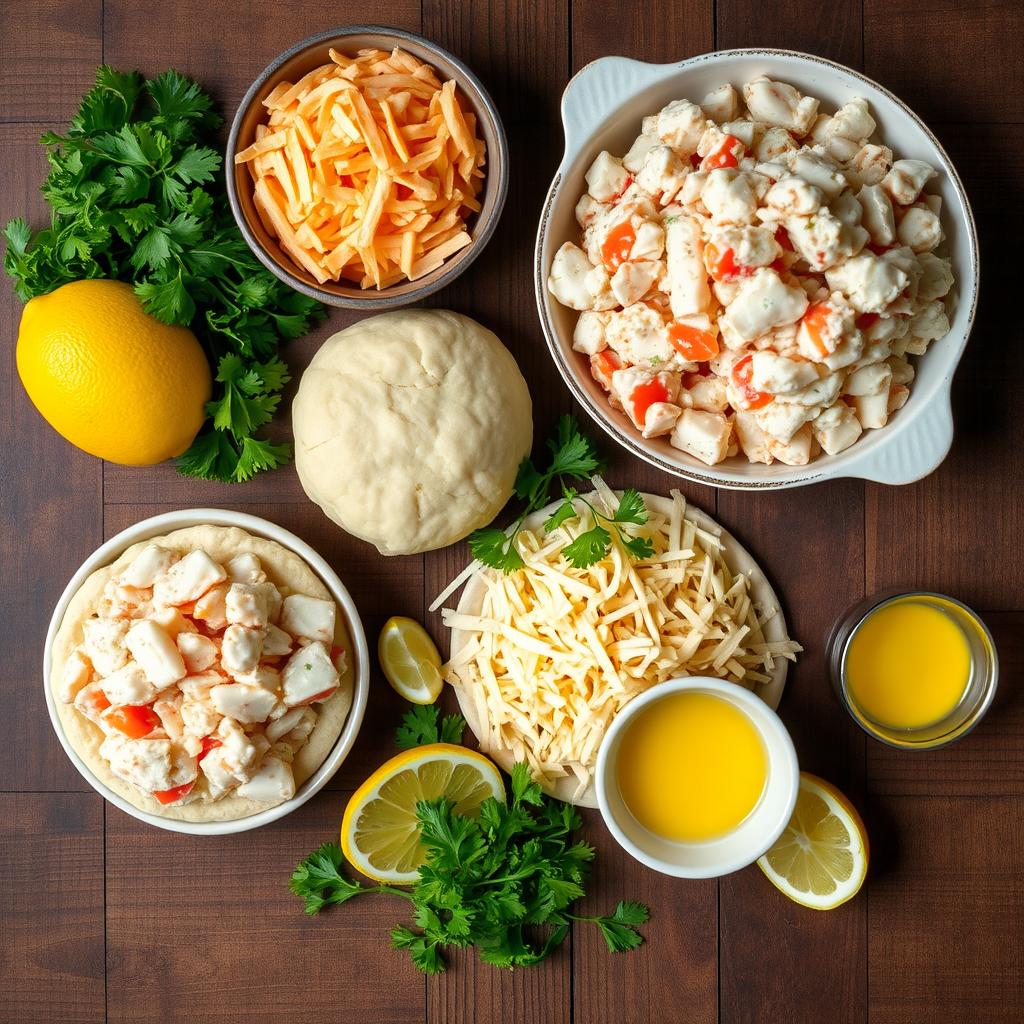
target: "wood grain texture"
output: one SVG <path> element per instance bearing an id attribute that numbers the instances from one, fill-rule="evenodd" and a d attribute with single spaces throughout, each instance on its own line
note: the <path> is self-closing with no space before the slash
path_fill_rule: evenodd
<path id="1" fill-rule="evenodd" d="M 119 67 L 136 67 L 147 73 L 158 73 L 170 65 L 200 80 L 220 101 L 222 112 L 230 119 L 249 85 L 272 59 L 298 41 L 315 34 L 348 25 L 378 21 L 378 16 L 357 0 L 312 0 L 300 4 L 283 0 L 177 0 L 173 3 L 155 5 L 142 0 L 104 0 L 105 61 Z M 420 26 L 419 0 L 392 0 L 379 20 L 391 26 L 417 32 Z"/>
<path id="2" fill-rule="evenodd" d="M 773 47 L 798 50 L 829 58 L 854 67 L 860 67 L 863 59 L 862 40 L 862 11 L 860 3 L 843 0 L 823 4 L 815 0 L 785 0 L 773 3 L 752 3 L 747 0 L 716 0 L 716 48 L 721 49 L 744 47 Z"/>
<path id="3" fill-rule="evenodd" d="M 863 788 L 865 738 L 834 698 L 824 667 L 824 642 L 833 623 L 863 595 L 863 487 L 857 482 L 837 481 L 801 490 L 766 493 L 720 492 L 719 509 L 721 522 L 753 551 L 784 602 L 789 634 L 806 648 L 789 674 L 779 713 L 793 736 L 801 768 L 826 777 L 857 801 Z M 722 1023 L 784 1019 L 853 1022 L 864 1020 L 864 974 L 853 966 L 865 962 L 866 905 L 863 899 L 826 916 L 805 911 L 771 890 L 757 867 L 720 879 L 720 990 Z M 763 970 L 764 951 L 773 949 L 772 959 L 788 966 L 780 970 Z"/>
<path id="4" fill-rule="evenodd" d="M 984 280 L 978 324 L 955 385 L 957 440 L 946 464 L 928 480 L 898 490 L 843 481 L 797 491 L 748 495 L 683 484 L 685 494 L 719 519 L 755 554 L 783 599 L 792 634 L 806 646 L 780 707 L 805 767 L 839 784 L 866 813 L 874 860 L 867 891 L 840 910 L 820 915 L 789 903 L 753 867 L 715 883 L 676 881 L 642 869 L 619 849 L 591 812 L 584 835 L 599 848 L 592 885 L 580 913 L 603 913 L 621 898 L 646 900 L 653 910 L 642 951 L 611 958 L 595 930 L 581 925 L 549 964 L 511 974 L 479 965 L 472 953 L 453 956 L 447 975 L 426 981 L 388 943 L 389 929 L 407 916 L 404 903 L 368 898 L 310 919 L 286 887 L 294 863 L 336 832 L 349 791 L 393 751 L 392 731 L 404 707 L 374 667 L 370 705 L 357 745 L 326 791 L 293 815 L 259 832 L 202 841 L 146 828 L 89 793 L 52 735 L 42 699 L 39 652 L 50 611 L 69 575 L 103 538 L 146 516 L 182 506 L 220 506 L 262 515 L 302 536 L 332 563 L 360 606 L 371 650 L 387 615 L 422 617 L 445 653 L 448 633 L 424 607 L 469 559 L 465 544 L 413 558 L 388 559 L 336 528 L 305 498 L 292 468 L 235 487 L 184 480 L 169 465 L 139 469 L 103 465 L 66 445 L 34 412 L 17 380 L 12 359 L 21 304 L 0 285 L 4 401 L 0 402 L 2 562 L 10 600 L 1 631 L 6 701 L 0 728 L 0 1022 L 322 1023 L 354 1019 L 383 1024 L 602 1024 L 606 1022 L 930 1024 L 965 1021 L 1005 1024 L 1023 1019 L 1024 707 L 1017 683 L 1024 668 L 1024 609 L 1019 582 L 1024 435 L 1015 411 L 1024 362 L 1022 327 L 1005 303 L 1017 269 L 1009 229 L 1024 213 L 1024 100 L 1018 52 L 1024 9 L 1010 0 L 864 2 L 751 4 L 738 0 L 660 0 L 634 9 L 602 0 L 477 3 L 401 0 L 381 16 L 350 0 L 297 5 L 278 0 L 151 5 L 138 0 L 30 0 L 0 13 L 0 222 L 16 214 L 42 219 L 38 185 L 46 169 L 37 136 L 70 116 L 100 60 L 153 73 L 173 65 L 202 79 L 229 118 L 250 80 L 287 44 L 332 26 L 376 20 L 423 31 L 470 64 L 494 96 L 505 119 L 513 159 L 510 198 L 495 238 L 471 272 L 428 304 L 462 310 L 496 331 L 518 360 L 533 395 L 537 455 L 561 412 L 574 411 L 609 457 L 608 482 L 665 493 L 679 481 L 627 457 L 576 407 L 553 367 L 534 307 L 533 251 L 537 217 L 562 150 L 558 100 L 571 72 L 607 53 L 665 62 L 719 47 L 787 45 L 863 67 L 928 117 L 965 178 L 980 226 Z M 826 682 L 822 648 L 833 621 L 865 592 L 901 582 L 954 593 L 985 612 L 1001 656 L 1003 685 L 985 722 L 955 747 L 918 758 L 867 741 L 836 704 Z M 328 321 L 284 351 L 294 378 L 273 431 L 289 438 L 288 406 L 299 376 L 323 340 L 360 316 L 334 311 Z"/>
<path id="5" fill-rule="evenodd" d="M 928 122 L 993 123 L 1021 123 L 1024 119 L 1024 93 L 1020 86 L 1020 42 L 1024 28 L 1024 6 L 1015 0 L 930 0 L 925 6 L 915 0 L 864 0 L 864 71 L 896 93 Z"/>
<path id="6" fill-rule="evenodd" d="M 51 613 L 70 575 L 100 541 L 102 517 L 101 462 L 71 447 L 42 419 L 25 394 L 15 368 L 15 344 L 23 305 L 5 279 L 0 290 L 0 376 L 3 382 L 3 397 L 0 401 L 0 442 L 4 454 L 0 466 L 0 520 L 5 526 L 17 524 L 17 531 L 5 532 L 2 563 L 8 588 L 19 597 L 9 608 L 9 619 L 0 633 L 8 711 L 0 717 L 0 787 L 7 789 L 47 789 L 84 790 L 88 788 L 61 750 L 47 718 L 42 676 L 42 648 Z M 47 171 L 43 150 L 38 144 L 39 134 L 54 125 L 0 125 L 0 144 L 9 185 L 0 191 L 0 225 L 17 214 L 37 226 L 43 222 L 44 206 L 37 187 Z"/>
<path id="7" fill-rule="evenodd" d="M 1024 512 L 1019 499 L 1020 481 L 1024 473 L 1024 421 L 1016 412 L 1020 383 L 1024 375 L 1024 322 L 1010 314 L 1001 297 L 1011 293 L 1015 283 L 1015 265 L 1006 228 L 1024 217 L 1024 125 L 1001 127 L 983 124 L 970 126 L 939 126 L 939 134 L 962 173 L 980 231 L 982 286 L 977 320 L 954 383 L 953 402 L 957 438 L 951 453 L 939 470 L 918 483 L 900 488 L 867 485 L 867 589 L 909 585 L 949 592 L 981 610 L 1020 609 L 1020 539 L 1024 534 Z M 978 152 L 992 153 L 991 160 L 975 159 Z"/>
<path id="8" fill-rule="evenodd" d="M 0 122 L 64 121 L 77 111 L 80 95 L 94 83 L 96 66 L 102 62 L 102 18 L 103 0 L 37 0 L 30 4 L 6 3 L 0 6 L 0 103 Z"/>
<path id="9" fill-rule="evenodd" d="M 91 793 L 19 794 L 0 793 L 0 917 L 4 929 L 0 945 L 0 1020 L 13 1024 L 97 1024 L 104 1021 L 104 899 L 103 800 Z"/>
<path id="10" fill-rule="evenodd" d="M 652 909 L 652 919 L 642 928 L 647 941 L 634 953 L 609 956 L 605 942 L 594 925 L 575 923 L 572 941 L 574 972 L 573 1001 L 576 1021 L 591 1024 L 618 1024 L 625 1021 L 665 1021 L 684 1020 L 689 1024 L 710 1024 L 718 1020 L 718 886 L 714 880 L 692 881 L 672 878 L 642 868 L 612 839 L 597 811 L 585 811 L 584 838 L 597 849 L 589 891 L 576 913 L 583 915 L 610 914 L 619 900 L 640 900 Z"/>
<path id="11" fill-rule="evenodd" d="M 1018 799 L 991 796 L 951 799 L 938 795 L 872 799 L 866 822 L 873 835 L 888 837 L 884 847 L 875 850 L 875 868 L 868 899 L 871 925 L 868 962 L 869 1018 L 872 1024 L 919 1024 L 923 1022 L 964 1021 L 1005 1024 L 1021 1021 L 1024 998 L 1024 833 Z"/>
<path id="12" fill-rule="evenodd" d="M 254 833 L 208 839 L 165 833 L 148 827 L 110 807 L 107 814 L 108 1021 L 112 1024 L 193 1024 L 335 1024 L 338 1020 L 371 1019 L 377 1024 L 420 1024 L 424 1011 L 424 983 L 405 955 L 387 948 L 391 927 L 407 917 L 406 902 L 384 897 L 364 897 L 312 919 L 304 914 L 301 901 L 286 890 L 294 864 L 319 844 L 335 837 L 347 794 L 326 793 L 283 820 Z"/>
<path id="13" fill-rule="evenodd" d="M 613 54 L 653 63 L 669 63 L 712 50 L 714 46 L 714 6 L 700 0 L 659 0 L 635 6 L 628 6 L 604 0 L 572 0 L 572 48 L 573 70 L 577 71 L 591 61 Z M 609 47 L 610 31 L 614 31 L 614 46 Z"/>

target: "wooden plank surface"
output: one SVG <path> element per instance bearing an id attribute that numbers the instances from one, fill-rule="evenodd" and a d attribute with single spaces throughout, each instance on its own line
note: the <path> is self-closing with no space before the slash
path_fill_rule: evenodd
<path id="1" fill-rule="evenodd" d="M 595 930 L 578 925 L 563 949 L 542 968 L 507 973 L 480 966 L 471 953 L 453 957 L 448 975 L 426 981 L 387 942 L 406 911 L 388 899 L 365 900 L 309 920 L 285 887 L 294 862 L 336 831 L 349 791 L 394 750 L 391 734 L 403 707 L 375 668 L 369 711 L 355 749 L 324 793 L 282 823 L 239 837 L 204 841 L 151 830 L 100 801 L 68 762 L 48 725 L 39 677 L 41 643 L 52 606 L 74 568 L 101 540 L 139 519 L 178 507 L 217 505 L 271 518 L 305 538 L 337 568 L 361 608 L 370 641 L 391 613 L 422 618 L 445 651 L 446 631 L 425 606 L 469 558 L 464 544 L 423 556 L 390 560 L 332 526 L 306 498 L 291 467 L 237 488 L 183 480 L 168 466 L 134 469 L 101 464 L 73 450 L 44 425 L 23 394 L 12 364 L 20 302 L 0 284 L 3 374 L 0 560 L 14 601 L 2 628 L 5 702 L 0 732 L 0 1022 L 240 1022 L 337 1021 L 551 1024 L 651 1021 L 934 1024 L 972 1020 L 1005 1024 L 1023 1019 L 1024 706 L 1016 684 L 1024 672 L 1020 486 L 1024 429 L 1016 410 L 1024 368 L 1023 328 L 1006 303 L 1018 261 L 1009 225 L 1020 222 L 1024 189 L 1024 99 L 1018 51 L 1024 8 L 1012 1 L 788 0 L 759 6 L 739 0 L 660 0 L 634 9 L 605 0 L 475 3 L 397 0 L 385 20 L 434 38 L 472 66 L 499 104 L 513 154 L 510 200 L 495 238 L 470 273 L 429 303 L 466 312 L 495 330 L 516 356 L 531 388 L 538 450 L 560 413 L 575 410 L 553 367 L 536 316 L 531 275 L 537 214 L 561 152 L 559 94 L 573 71 L 607 53 L 665 62 L 720 47 L 777 46 L 806 49 L 863 69 L 909 101 L 933 126 L 965 177 L 979 223 L 985 277 L 978 323 L 954 392 L 958 436 L 947 464 L 926 480 L 898 490 L 843 480 L 805 490 L 752 494 L 681 484 L 688 497 L 723 521 L 760 560 L 779 592 L 793 635 L 806 646 L 780 707 L 805 767 L 838 783 L 865 812 L 874 851 L 867 892 L 835 913 L 815 914 L 786 901 L 753 867 L 718 882 L 686 882 L 649 873 L 620 851 L 592 812 L 583 830 L 599 854 L 583 913 L 601 913 L 621 898 L 645 900 L 654 910 L 642 951 L 611 958 Z M 354 1 L 143 4 L 142 0 L 30 0 L 0 12 L 0 217 L 44 214 L 37 187 L 46 169 L 37 135 L 66 121 L 100 60 L 153 73 L 172 65 L 201 79 L 229 115 L 254 75 L 290 41 L 340 24 L 377 19 Z M 994 629 L 1004 681 L 990 715 L 968 739 L 945 751 L 916 758 L 867 741 L 844 715 L 828 689 L 822 648 L 833 621 L 864 593 L 900 582 L 948 591 L 976 605 Z M 679 482 L 621 454 L 601 435 L 611 484 L 665 492 Z M 337 312 L 286 352 L 295 380 L 324 339 L 359 315 Z M 283 415 L 273 429 L 284 438 L 291 428 Z"/>

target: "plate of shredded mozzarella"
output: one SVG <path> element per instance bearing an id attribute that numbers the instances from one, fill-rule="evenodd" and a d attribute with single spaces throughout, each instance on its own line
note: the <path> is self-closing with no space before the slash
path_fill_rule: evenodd
<path id="1" fill-rule="evenodd" d="M 789 638 L 783 613 L 772 587 L 749 553 L 719 525 L 675 491 L 668 497 L 644 494 L 649 520 L 637 532 L 652 541 L 654 555 L 634 561 L 614 536 L 607 556 L 588 568 L 572 568 L 562 553 L 576 535 L 591 526 L 591 514 L 580 501 L 579 516 L 546 533 L 542 524 L 555 506 L 529 516 L 516 542 L 526 568 L 510 574 L 472 564 L 434 604 L 439 604 L 466 581 L 457 609 L 443 608 L 443 622 L 452 629 L 451 656 L 443 671 L 482 750 L 504 768 L 523 760 L 550 795 L 584 806 L 597 806 L 592 777 L 599 746 L 616 714 L 634 697 L 661 682 L 682 676 L 712 675 L 745 685 L 775 709 L 781 697 L 789 664 L 803 648 Z M 587 501 L 612 514 L 619 497 L 597 476 Z"/>

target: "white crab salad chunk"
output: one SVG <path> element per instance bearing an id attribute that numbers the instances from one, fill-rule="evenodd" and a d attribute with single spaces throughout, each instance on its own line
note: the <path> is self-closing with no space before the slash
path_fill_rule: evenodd
<path id="1" fill-rule="evenodd" d="M 335 605 L 333 601 L 316 598 L 300 594 L 288 595 L 284 600 L 280 623 L 281 628 L 291 635 L 312 640 L 318 640 L 328 644 L 333 642 L 335 627 Z"/>
<path id="2" fill-rule="evenodd" d="M 324 644 L 316 640 L 296 651 L 286 663 L 282 673 L 282 687 L 284 703 L 289 706 L 301 705 L 324 698 L 335 690 L 339 683 L 339 675 Z"/>
<path id="3" fill-rule="evenodd" d="M 174 683 L 187 674 L 182 656 L 171 636 L 155 622 L 148 620 L 142 620 L 131 626 L 125 637 L 125 646 L 151 683 L 161 689 Z"/>
<path id="4" fill-rule="evenodd" d="M 318 704 L 339 690 L 343 651 L 333 658 L 337 610 L 332 600 L 287 589 L 287 599 L 273 579 L 274 563 L 242 548 L 227 559 L 198 547 L 174 547 L 171 539 L 143 546 L 116 576 L 111 571 L 87 615 L 72 626 L 80 635 L 55 669 L 52 685 L 56 696 L 96 730 L 96 747 L 114 775 L 153 801 L 142 806 L 157 812 L 164 806 L 215 802 L 231 796 L 268 805 L 290 799 L 296 789 L 290 761 L 304 747 L 320 719 Z"/>
<path id="5" fill-rule="evenodd" d="M 579 312 L 571 344 L 627 430 L 678 448 L 710 466 L 737 455 L 760 464 L 804 465 L 816 457 L 834 455 L 855 444 L 865 430 L 881 428 L 907 402 L 915 374 L 909 361 L 947 334 L 956 285 L 948 256 L 935 167 L 900 155 L 899 140 L 883 139 L 869 102 L 856 96 L 831 109 L 788 83 L 761 76 L 746 82 L 722 82 L 702 96 L 678 97 L 644 118 L 628 153 L 600 152 L 586 173 L 575 215 L 582 233 L 562 243 L 549 268 L 548 290 L 560 303 Z M 145 608 L 146 594 L 124 593 L 110 598 Z"/>

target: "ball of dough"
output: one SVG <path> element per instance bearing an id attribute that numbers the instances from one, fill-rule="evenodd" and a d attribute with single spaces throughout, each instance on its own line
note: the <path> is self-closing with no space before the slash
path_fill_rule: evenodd
<path id="1" fill-rule="evenodd" d="M 341 528 L 376 545 L 383 554 L 407 554 L 445 547 L 491 521 L 511 495 L 518 466 L 532 446 L 532 408 L 528 389 L 515 361 L 493 333 L 466 316 L 444 310 L 404 310 L 371 317 L 336 334 L 324 343 L 303 375 L 293 406 L 296 468 L 307 495 Z"/>

